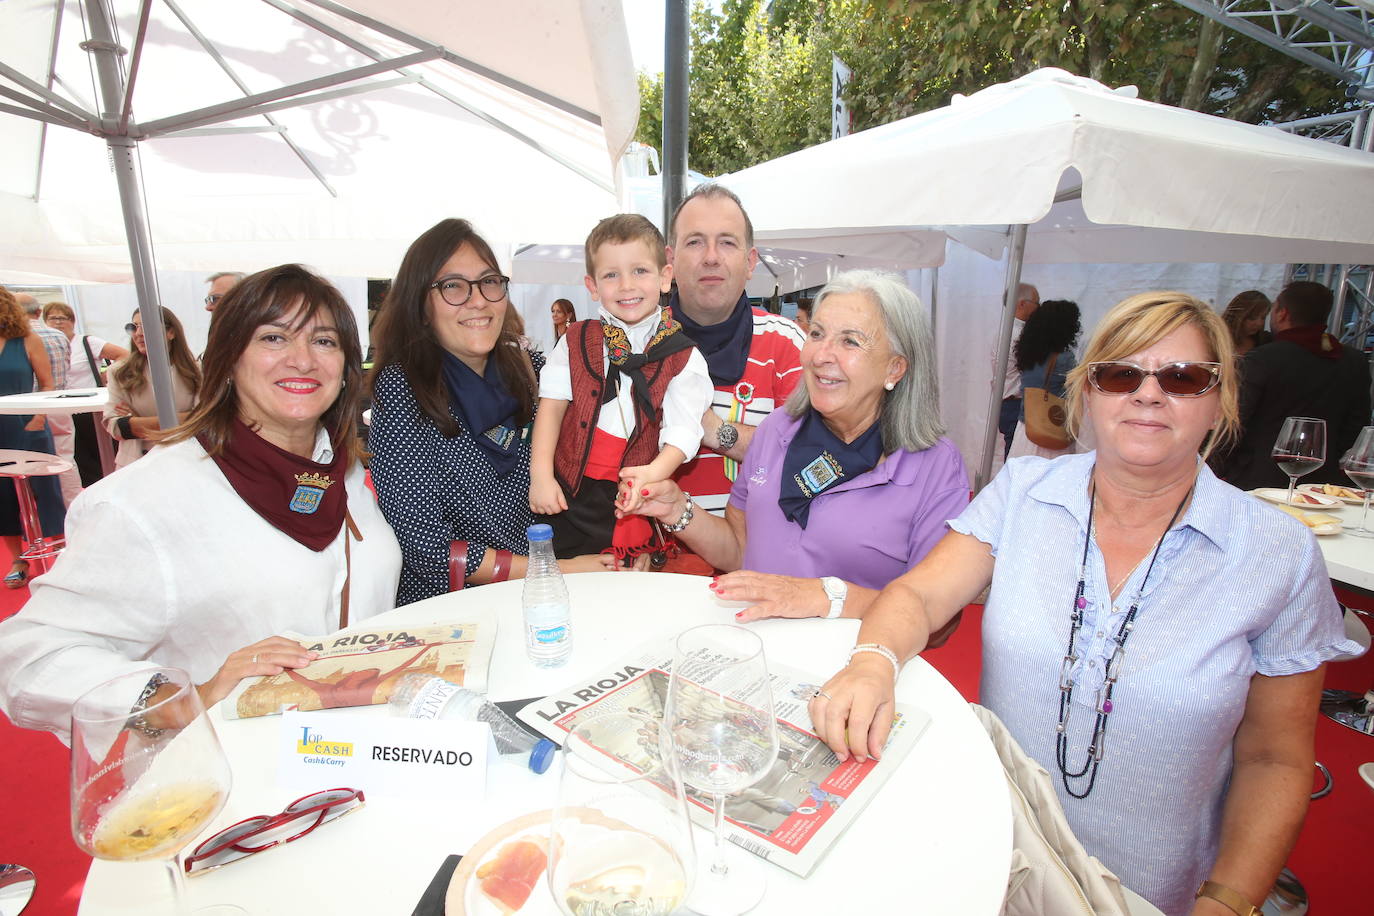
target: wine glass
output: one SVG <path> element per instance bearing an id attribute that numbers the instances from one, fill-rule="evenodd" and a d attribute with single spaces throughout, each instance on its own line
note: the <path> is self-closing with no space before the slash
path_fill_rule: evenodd
<path id="1" fill-rule="evenodd" d="M 1301 417 L 1288 417 L 1284 421 L 1272 450 L 1272 455 L 1279 467 L 1291 480 L 1285 502 L 1291 506 L 1298 477 L 1316 470 L 1324 464 L 1326 456 L 1326 423 L 1324 419 Z"/>
<path id="2" fill-rule="evenodd" d="M 665 916 L 678 910 L 688 894 L 694 871 L 694 851 L 691 825 L 680 775 L 660 754 L 659 720 L 629 713 L 600 715 L 577 725 L 565 740 L 558 801 L 552 819 L 548 874 L 549 887 L 560 910 L 569 916 Z"/>
<path id="3" fill-rule="evenodd" d="M 96 858 L 120 861 L 160 860 L 165 863 L 177 916 L 189 916 L 177 855 L 217 816 L 227 798 L 231 782 L 230 768 L 188 672 L 175 668 L 147 668 L 113 678 L 81 695 L 72 709 L 71 780 L 72 832 L 77 845 Z"/>
<path id="4" fill-rule="evenodd" d="M 1374 531 L 1368 527 L 1368 517 L 1371 495 L 1374 490 L 1374 426 L 1366 426 L 1361 431 L 1351 449 L 1341 458 L 1340 466 L 1347 475 L 1364 493 L 1363 513 L 1359 527 L 1351 525 L 1344 526 L 1351 534 L 1362 537 L 1374 537 Z"/>
<path id="5" fill-rule="evenodd" d="M 763 643 L 752 631 L 733 625 L 705 625 L 686 630 L 677 638 L 662 728 L 663 746 L 675 757 L 687 785 L 712 799 L 714 816 L 714 848 L 710 868 L 701 870 L 688 907 L 704 916 L 734 916 L 752 909 L 762 898 L 766 881 L 758 864 L 746 856 L 727 863 L 724 838 L 725 797 L 745 790 L 766 775 L 776 759 L 779 743 Z"/>

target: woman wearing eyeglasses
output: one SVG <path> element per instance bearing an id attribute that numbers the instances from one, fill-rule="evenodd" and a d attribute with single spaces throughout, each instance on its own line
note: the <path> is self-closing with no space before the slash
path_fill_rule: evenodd
<path id="1" fill-rule="evenodd" d="M 396 598 L 399 606 L 462 587 L 524 577 L 527 527 L 534 522 L 528 504 L 531 425 L 536 405 L 537 373 L 544 359 L 519 347 L 507 291 L 510 278 L 502 276 L 492 250 L 465 219 L 445 219 L 421 235 L 407 250 L 371 335 L 376 353 L 369 449 L 373 453 L 370 468 L 382 510 L 401 544 L 404 562 Z M 564 572 L 608 568 L 599 556 L 562 561 Z"/>
<path id="2" fill-rule="evenodd" d="M 833 750 L 861 758 L 880 753 L 892 719 L 893 684 L 898 662 L 921 652 L 931 633 L 991 585 L 983 619 L 981 702 L 1002 718 L 1024 751 L 1048 770 L 1074 832 L 1089 852 L 1165 913 L 1227 916 L 1239 902 L 1262 903 L 1299 832 L 1310 792 L 1315 719 L 1325 660 L 1356 648 L 1346 639 L 1317 543 L 1304 525 L 1216 479 L 1199 455 L 1235 433 L 1237 386 L 1229 331 L 1208 305 L 1182 293 L 1158 292 L 1132 296 L 1107 313 L 1069 379 L 1070 429 L 1083 425 L 1095 432 L 1097 451 L 1050 461 L 1036 457 L 1013 459 L 958 519 L 925 561 L 884 590 L 864 619 L 852 659 L 811 703 L 812 718 Z"/>
<path id="3" fill-rule="evenodd" d="M 135 311 L 126 329 L 131 337 L 130 353 L 108 372 L 108 403 L 103 416 L 106 429 L 119 443 L 115 462 L 117 470 L 140 458 L 157 443 L 161 430 L 155 397 L 150 377 L 146 343 L 140 312 Z M 200 369 L 186 342 L 182 326 L 172 311 L 164 307 L 162 313 L 172 377 L 173 401 L 180 421 L 184 421 L 195 404 L 201 383 Z"/>

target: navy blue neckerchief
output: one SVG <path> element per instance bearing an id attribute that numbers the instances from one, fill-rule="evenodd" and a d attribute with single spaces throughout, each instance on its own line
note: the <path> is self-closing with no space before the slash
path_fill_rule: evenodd
<path id="1" fill-rule="evenodd" d="M 882 457 L 881 423 L 876 421 L 851 443 L 846 444 L 827 427 L 818 413 L 812 408 L 801 422 L 786 450 L 778 503 L 785 517 L 806 529 L 812 499 L 846 479 L 856 477 L 872 469 Z"/>
<path id="2" fill-rule="evenodd" d="M 494 360 L 488 359 L 485 378 L 452 354 L 445 351 L 442 360 L 442 376 L 450 397 L 450 404 L 475 443 L 500 477 L 505 478 L 517 465 L 520 431 L 515 422 L 518 400 L 506 389 L 499 367 Z"/>
<path id="3" fill-rule="evenodd" d="M 676 290 L 669 301 L 672 312 L 705 358 L 711 379 L 716 386 L 732 386 L 739 382 L 745 371 L 753 333 L 753 317 L 747 294 L 742 293 L 731 315 L 722 322 L 712 325 L 699 325 L 682 310 L 679 294 Z"/>

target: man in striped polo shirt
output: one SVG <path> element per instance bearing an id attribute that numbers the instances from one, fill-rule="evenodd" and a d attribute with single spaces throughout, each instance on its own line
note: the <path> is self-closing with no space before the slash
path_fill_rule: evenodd
<path id="1" fill-rule="evenodd" d="M 671 299 L 671 309 L 705 358 L 715 388 L 711 412 L 704 419 L 703 451 L 681 468 L 674 478 L 699 507 L 721 516 L 756 427 L 774 408 L 781 405 L 800 381 L 801 331 L 792 321 L 750 306 L 744 287 L 758 262 L 751 223 L 737 196 L 722 186 L 704 183 L 692 191 L 675 211 L 669 229 L 668 254 L 677 288 Z"/>

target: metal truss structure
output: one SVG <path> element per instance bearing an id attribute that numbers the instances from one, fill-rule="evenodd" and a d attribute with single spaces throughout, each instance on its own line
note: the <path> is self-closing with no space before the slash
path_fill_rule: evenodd
<path id="1" fill-rule="evenodd" d="M 1179 4 L 1347 83 L 1350 97 L 1374 102 L 1374 0 L 1208 0 L 1174 0 Z"/>

